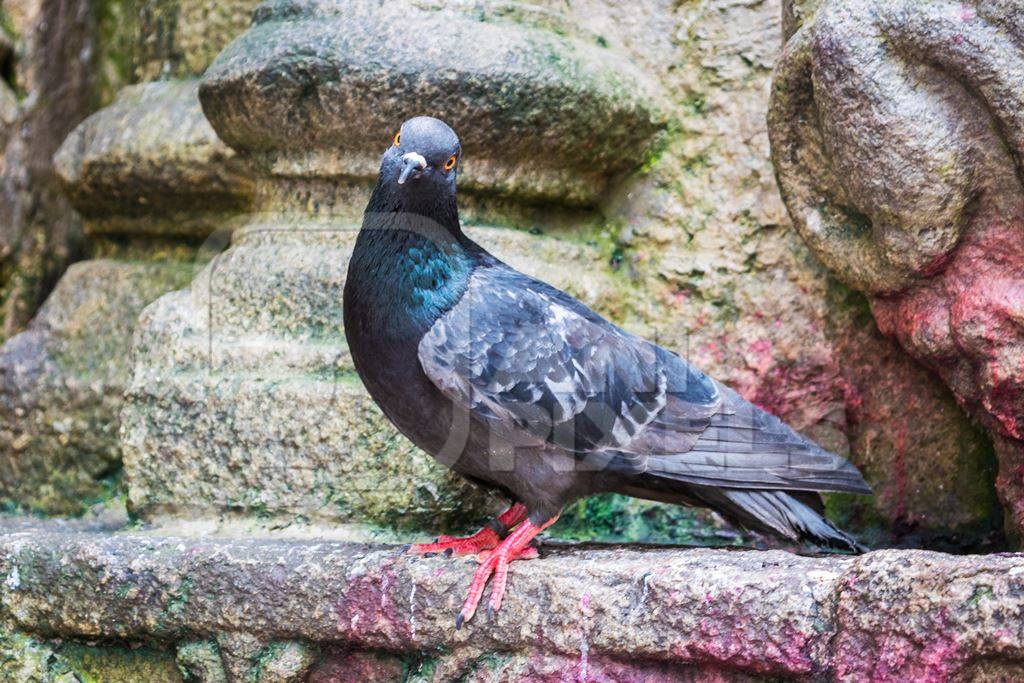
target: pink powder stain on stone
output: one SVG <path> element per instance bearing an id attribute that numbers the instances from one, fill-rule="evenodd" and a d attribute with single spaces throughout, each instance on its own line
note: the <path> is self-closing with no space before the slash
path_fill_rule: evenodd
<path id="1" fill-rule="evenodd" d="M 939 683 L 951 680 L 963 666 L 964 660 L 963 652 L 953 633 L 945 633 L 923 646 L 899 634 L 889 634 L 875 640 L 865 648 L 844 649 L 836 665 L 837 678 L 842 679 L 879 681 L 885 683 L 889 682 L 918 681 L 925 683 Z"/>
<path id="2" fill-rule="evenodd" d="M 702 619 L 693 640 L 678 648 L 674 654 L 686 661 L 732 669 L 737 668 L 748 672 L 767 675 L 806 675 L 814 669 L 814 663 L 811 652 L 816 637 L 807 634 L 791 623 L 782 622 L 773 626 L 774 630 L 769 634 L 760 629 L 760 625 L 751 624 L 748 615 L 738 614 L 728 618 Z"/>
<path id="3" fill-rule="evenodd" d="M 731 378 L 729 383 L 745 399 L 801 428 L 818 422 L 845 402 L 845 390 L 839 366 L 830 350 L 822 346 L 809 349 L 807 353 L 794 360 L 780 359 L 762 343 L 755 342 L 751 349 L 759 351 L 766 350 L 764 354 L 748 363 L 749 370 Z"/>
<path id="4" fill-rule="evenodd" d="M 333 604 L 341 629 L 346 635 L 345 639 L 355 643 L 364 643 L 384 635 L 389 638 L 405 644 L 411 637 L 411 627 L 407 620 L 400 615 L 388 589 L 395 585 L 397 578 L 392 567 L 384 566 L 379 575 L 366 574 L 350 579 L 340 598 Z"/>
<path id="5" fill-rule="evenodd" d="M 953 391 L 959 403 L 975 415 L 990 430 L 1008 440 L 1003 446 L 997 445 L 1001 464 L 997 487 L 1003 502 L 1011 509 L 1017 528 L 1024 528 L 1024 482 L 1020 478 L 1020 467 L 1024 462 L 1024 278 L 1024 215 L 1010 218 L 980 216 L 941 270 L 897 295 L 874 297 L 870 303 L 881 331 L 896 338 L 909 353 L 940 375 Z"/>
<path id="6" fill-rule="evenodd" d="M 583 614 L 588 617 L 593 615 L 593 611 L 591 607 L 591 598 L 589 593 L 584 593 L 581 597 L 579 603 L 580 609 Z"/>

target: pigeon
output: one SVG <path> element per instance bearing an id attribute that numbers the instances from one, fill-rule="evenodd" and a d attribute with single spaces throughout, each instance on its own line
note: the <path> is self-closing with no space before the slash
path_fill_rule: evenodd
<path id="1" fill-rule="evenodd" d="M 510 561 L 538 556 L 532 540 L 556 521 L 565 505 L 589 495 L 611 492 L 658 502 L 710 508 L 744 528 L 851 552 L 863 552 L 861 544 L 826 519 L 819 491 L 872 493 L 854 465 L 823 449 L 672 352 L 616 326 L 567 293 L 508 266 L 465 235 L 460 223 L 455 190 L 463 150 L 456 132 L 437 118 L 423 116 L 404 121 L 385 153 L 348 266 L 343 298 L 344 328 L 356 372 L 387 418 L 413 443 L 468 480 L 507 499 L 511 506 L 477 533 L 466 538 L 446 537 L 411 547 L 412 552 L 475 555 L 480 559 L 455 627 L 472 618 L 490 581 L 489 614 L 501 608 Z"/>

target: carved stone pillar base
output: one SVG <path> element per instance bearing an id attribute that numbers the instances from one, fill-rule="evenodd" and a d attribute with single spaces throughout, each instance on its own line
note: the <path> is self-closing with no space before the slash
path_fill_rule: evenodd
<path id="1" fill-rule="evenodd" d="M 185 285 L 194 274 L 199 246 L 213 223 L 223 224 L 246 203 L 252 189 L 233 153 L 219 141 L 202 114 L 196 95 L 197 83 L 171 81 L 126 88 L 113 104 L 85 120 L 64 142 L 54 163 L 92 238 L 96 258 L 72 265 L 27 330 L 0 347 L 0 447 L 8 456 L 0 459 L 0 499 L 9 504 L 52 513 L 72 514 L 115 492 L 121 469 L 118 416 L 130 372 L 127 356 L 135 323 L 142 309 L 162 294 Z"/>
<path id="2" fill-rule="evenodd" d="M 433 6 L 393 2 L 301 3 L 281 0 L 261 6 L 249 31 L 229 46 L 205 75 L 200 94 L 206 114 L 223 139 L 263 169 L 251 217 L 233 233 L 231 248 L 213 260 L 187 289 L 162 298 L 143 313 L 136 338 L 134 375 L 122 421 L 130 506 L 147 519 L 179 515 L 212 517 L 238 511 L 299 520 L 435 527 L 479 520 L 493 504 L 398 435 L 370 401 L 354 372 L 343 341 L 341 296 L 348 258 L 383 150 L 404 118 L 426 110 L 449 121 L 461 135 L 466 160 L 460 181 L 462 213 L 470 234 L 514 264 L 594 302 L 614 300 L 616 286 L 599 250 L 587 245 L 601 222 L 592 207 L 617 175 L 636 166 L 661 123 L 652 83 L 623 57 L 579 37 L 550 30 L 560 12 L 527 4 L 508 14 L 503 3 Z"/>

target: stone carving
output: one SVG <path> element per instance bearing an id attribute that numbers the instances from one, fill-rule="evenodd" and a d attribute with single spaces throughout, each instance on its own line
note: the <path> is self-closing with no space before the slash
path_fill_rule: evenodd
<path id="1" fill-rule="evenodd" d="M 1024 530 L 1024 174 L 1024 20 L 1016 2 L 877 2 L 873 0 L 825 1 L 790 39 L 776 70 L 769 121 L 773 157 L 782 193 L 797 230 L 817 256 L 844 281 L 868 293 L 878 327 L 945 380 L 959 401 L 992 432 L 1001 463 L 997 487 L 1009 513 L 1008 527 Z"/>
<path id="2" fill-rule="evenodd" d="M 135 339 L 136 366 L 122 423 L 131 506 L 146 518 L 179 513 L 215 515 L 234 510 L 315 521 L 368 522 L 390 526 L 479 517 L 483 503 L 466 485 L 405 442 L 383 420 L 354 375 L 341 328 L 341 295 L 347 259 L 382 152 L 397 122 L 426 107 L 456 124 L 469 158 L 462 176 L 469 200 L 464 208 L 471 233 L 512 261 L 593 301 L 611 298 L 615 289 L 608 273 L 589 267 L 602 256 L 581 241 L 539 236 L 501 226 L 510 223 L 552 232 L 585 231 L 596 219 L 592 207 L 615 176 L 638 165 L 646 145 L 663 125 L 656 86 L 625 58 L 582 38 L 556 33 L 548 24 L 562 20 L 555 10 L 523 4 L 512 17 L 498 12 L 503 3 L 483 4 L 484 22 L 469 5 L 437 6 L 390 2 L 277 2 L 261 5 L 249 30 L 221 53 L 204 76 L 199 91 L 204 111 L 221 138 L 261 169 L 251 218 L 233 233 L 231 248 L 200 273 L 189 289 L 162 298 L 143 313 Z M 445 49 L 403 41 L 402 36 L 433 36 Z M 474 191 L 486 190 L 488 199 L 474 199 Z"/>

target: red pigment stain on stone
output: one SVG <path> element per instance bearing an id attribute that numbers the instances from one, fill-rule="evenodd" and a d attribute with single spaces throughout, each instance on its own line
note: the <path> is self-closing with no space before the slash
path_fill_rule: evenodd
<path id="1" fill-rule="evenodd" d="M 774 624 L 770 635 L 750 623 L 749 617 L 739 614 L 713 619 L 701 619 L 693 641 L 673 648 L 673 655 L 685 661 L 731 669 L 736 668 L 753 673 L 769 675 L 804 675 L 813 671 L 814 663 L 811 655 L 817 636 L 808 634 L 789 623 Z"/>
<path id="2" fill-rule="evenodd" d="M 361 644 L 378 644 L 382 639 L 406 643 L 411 636 L 411 628 L 405 617 L 399 614 L 396 606 L 391 597 L 390 590 L 397 584 L 397 577 L 392 566 L 383 566 L 378 574 L 366 574 L 355 577 L 349 580 L 342 594 L 335 604 L 335 611 L 346 640 Z"/>
<path id="3" fill-rule="evenodd" d="M 772 350 L 773 346 L 772 342 L 767 339 L 760 339 L 749 345 L 748 352 L 753 362 L 748 361 L 748 365 L 759 372 L 764 372 L 768 370 L 774 361 Z"/>
<path id="4" fill-rule="evenodd" d="M 725 357 L 725 355 L 718 343 L 714 341 L 710 341 L 705 346 L 705 353 L 711 357 L 717 363 L 722 363 Z"/>
<path id="5" fill-rule="evenodd" d="M 1009 445 L 1002 449 L 1000 476 L 997 482 L 1002 500 L 1014 511 L 1018 527 L 1024 528 L 1024 488 L 1018 474 L 1019 456 L 1024 456 L 1024 278 L 1024 218 L 1003 219 L 983 215 L 978 217 L 941 270 L 898 294 L 872 298 L 872 308 L 881 331 L 894 337 L 910 354 L 939 374 L 953 391 L 958 402 L 994 432 L 1020 447 Z M 973 19 L 973 8 L 962 11 L 963 20 Z"/>
<path id="6" fill-rule="evenodd" d="M 915 635 L 896 632 L 879 633 L 858 631 L 844 633 L 837 648 L 837 659 L 835 665 L 836 678 L 840 680 L 868 680 L 884 682 L 920 681 L 924 683 L 937 683 L 955 679 L 968 658 L 958 641 L 955 632 L 950 628 L 947 612 L 942 611 L 936 620 L 938 628 L 923 642 Z"/>
<path id="7" fill-rule="evenodd" d="M 770 351 L 763 357 L 764 363 L 752 368 L 749 372 L 734 379 L 731 384 L 744 398 L 764 409 L 789 421 L 798 429 L 817 423 L 837 407 L 845 404 L 844 385 L 837 364 L 826 349 L 812 349 L 810 353 L 794 361 L 773 358 Z"/>

